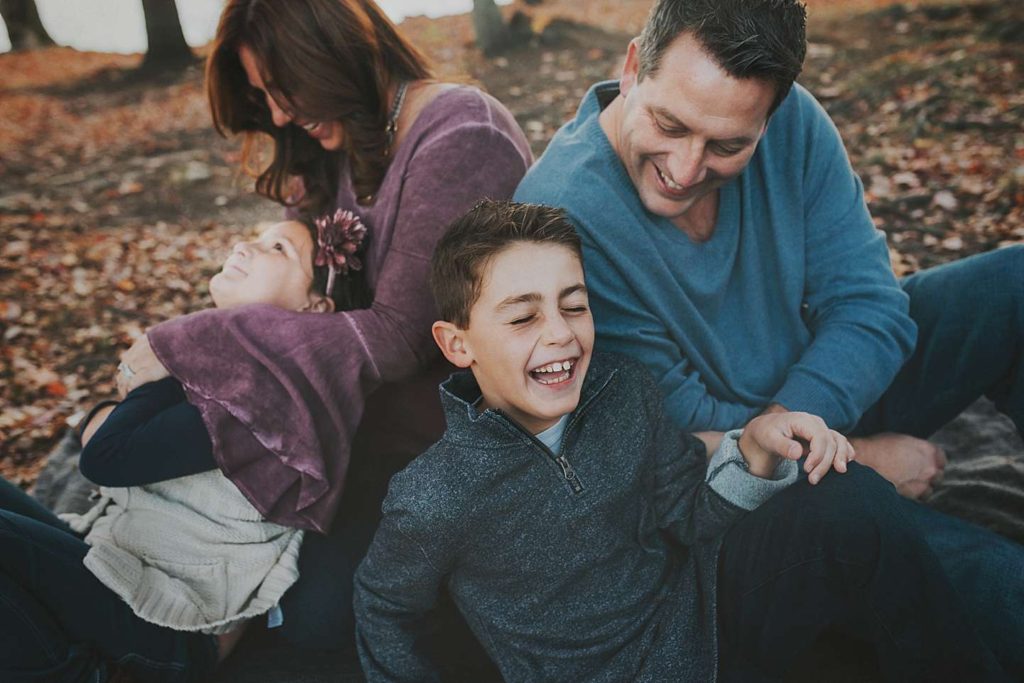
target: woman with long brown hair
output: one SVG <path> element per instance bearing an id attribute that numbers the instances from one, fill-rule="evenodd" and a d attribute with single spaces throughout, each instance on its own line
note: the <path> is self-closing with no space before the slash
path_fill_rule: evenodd
<path id="1" fill-rule="evenodd" d="M 288 639 L 305 647 L 340 648 L 352 643 L 351 578 L 374 532 L 389 477 L 441 435 L 442 423 L 436 385 L 448 372 L 430 338 L 435 312 L 426 281 L 433 246 L 447 224 L 483 197 L 509 198 L 531 161 L 525 138 L 506 108 L 475 88 L 436 82 L 425 60 L 371 0 L 227 0 L 207 66 L 207 86 L 215 127 L 223 134 L 245 133 L 244 165 L 256 173 L 256 190 L 305 220 L 349 210 L 367 228 L 365 235 L 324 258 L 338 266 L 335 287 L 343 288 L 348 301 L 337 314 L 314 316 L 261 306 L 201 312 L 158 325 L 124 355 L 125 389 L 170 375 L 182 383 L 189 402 L 198 408 L 214 445 L 209 467 L 219 467 L 267 520 L 308 530 L 299 562 L 300 579 L 270 616 Z"/>

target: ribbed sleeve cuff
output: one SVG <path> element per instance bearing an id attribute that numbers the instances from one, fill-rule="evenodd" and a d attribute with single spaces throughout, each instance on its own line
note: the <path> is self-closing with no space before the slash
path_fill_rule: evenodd
<path id="1" fill-rule="evenodd" d="M 738 445 L 738 440 L 743 430 L 731 430 L 724 435 L 718 448 L 713 455 L 709 463 L 706 480 L 711 488 L 728 501 L 747 511 L 755 509 L 771 497 L 796 481 L 798 474 L 798 465 L 796 461 L 783 459 L 778 464 L 772 478 L 762 478 L 750 473 Z"/>
<path id="2" fill-rule="evenodd" d="M 843 401 L 836 397 L 838 391 L 821 382 L 791 371 L 790 376 L 770 402 L 784 406 L 787 411 L 807 412 L 822 418 L 830 428 L 843 432 L 852 429 L 856 424 L 860 414 L 857 407 L 850 401 Z"/>

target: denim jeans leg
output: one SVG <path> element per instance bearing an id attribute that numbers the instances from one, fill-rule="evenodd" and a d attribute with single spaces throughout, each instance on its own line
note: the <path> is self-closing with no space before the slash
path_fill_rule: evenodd
<path id="1" fill-rule="evenodd" d="M 989 396 L 998 408 L 1013 420 L 1019 432 L 1024 433 L 1024 244 L 982 254 L 920 272 L 904 279 L 901 285 L 910 297 L 910 314 L 918 326 L 918 340 L 914 353 L 877 403 L 866 411 L 856 429 L 857 434 L 867 435 L 890 430 L 926 439 L 983 394 Z"/>
<path id="2" fill-rule="evenodd" d="M 66 531 L 70 532 L 70 528 L 51 511 L 30 495 L 15 485 L 5 479 L 0 478 L 0 510 L 4 510 L 18 514 Z"/>
<path id="3" fill-rule="evenodd" d="M 904 279 L 902 286 L 910 296 L 910 312 L 920 328 L 916 350 L 882 398 L 866 412 L 856 430 L 859 435 L 890 431 L 927 438 L 981 395 L 987 395 L 1024 433 L 1024 246 L 1015 246 L 971 257 L 921 272 Z M 918 505 L 908 507 L 957 591 L 961 594 L 974 624 L 1004 665 L 1024 680 L 1024 594 L 1024 547 L 976 526 Z"/>
<path id="4" fill-rule="evenodd" d="M 995 681 L 1006 680 L 988 647 L 967 622 L 963 606 L 934 555 L 893 487 L 867 468 L 852 463 L 848 474 L 829 473 L 816 487 L 802 480 L 738 522 L 727 534 L 720 554 L 718 600 L 723 680 L 751 680 L 751 671 L 759 671 L 766 680 L 781 678 L 800 655 L 824 629 L 832 626 L 860 636 L 872 643 L 887 681 Z"/>
<path id="5" fill-rule="evenodd" d="M 92 648 L 70 643 L 50 615 L 33 596 L 4 573 L 0 571 L 0 679 L 7 683 L 102 683 L 107 680 L 107 666 Z"/>
<path id="6" fill-rule="evenodd" d="M 211 672 L 217 661 L 216 641 L 212 636 L 176 631 L 154 625 L 137 617 L 123 600 L 100 582 L 82 563 L 89 547 L 77 536 L 48 524 L 8 511 L 0 510 L 0 572 L 19 588 L 21 599 L 14 604 L 25 606 L 28 595 L 38 609 L 48 615 L 53 628 L 63 634 L 64 653 L 57 652 L 56 659 L 72 657 L 68 649 L 82 648 L 90 650 L 105 661 L 119 663 L 139 681 L 182 683 L 201 680 Z M 18 661 L 0 661 L 0 672 L 7 669 L 24 670 Z M 28 618 L 41 612 L 21 607 L 22 618 Z M 0 624 L 0 629 L 15 628 L 9 624 Z"/>
<path id="7" fill-rule="evenodd" d="M 953 587 L 959 594 L 976 629 L 1014 680 L 1024 681 L 1024 547 L 986 529 L 908 500 L 903 503 L 909 515 L 923 531 L 925 540 L 938 558 Z"/>

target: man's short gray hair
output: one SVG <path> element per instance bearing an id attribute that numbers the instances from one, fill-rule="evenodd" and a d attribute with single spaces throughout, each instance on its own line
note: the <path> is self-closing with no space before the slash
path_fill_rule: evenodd
<path id="1" fill-rule="evenodd" d="M 803 4 L 795 0 L 656 0 L 638 40 L 639 55 L 639 79 L 655 74 L 659 70 L 664 52 L 675 39 L 685 33 L 691 33 L 715 62 L 732 77 L 740 79 L 756 78 L 770 83 L 776 87 L 776 95 L 769 112 L 773 112 L 786 97 L 801 70 L 806 52 L 806 12 Z"/>

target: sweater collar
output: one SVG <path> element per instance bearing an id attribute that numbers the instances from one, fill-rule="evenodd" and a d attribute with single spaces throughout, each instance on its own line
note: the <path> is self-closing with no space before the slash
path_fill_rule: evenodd
<path id="1" fill-rule="evenodd" d="M 482 395 L 480 389 L 472 372 L 465 370 L 454 373 L 448 380 L 441 384 L 440 393 L 447 424 L 445 438 L 458 442 L 470 443 L 475 446 L 500 448 L 532 440 L 533 436 L 500 411 L 489 409 L 479 412 L 475 405 Z M 582 386 L 579 404 L 569 419 L 569 427 L 575 422 L 575 417 L 587 409 L 588 404 L 601 393 L 617 373 L 617 368 L 602 353 L 594 353 Z"/>

